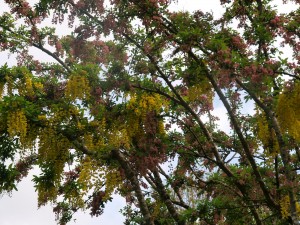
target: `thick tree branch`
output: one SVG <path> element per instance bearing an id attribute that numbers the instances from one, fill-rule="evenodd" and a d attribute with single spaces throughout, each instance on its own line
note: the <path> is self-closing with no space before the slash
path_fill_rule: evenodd
<path id="1" fill-rule="evenodd" d="M 229 115 L 229 117 L 238 136 L 248 160 L 249 160 L 251 166 L 259 184 L 266 198 L 266 200 L 272 208 L 278 208 L 277 204 L 275 203 L 270 194 L 259 172 L 258 167 L 253 157 L 252 153 L 246 140 L 243 135 L 240 127 L 233 112 L 229 103 L 213 77 L 204 64 L 191 50 L 189 53 L 192 58 L 202 67 L 205 68 L 206 77 L 208 78 L 214 88 L 227 111 Z"/>
<path id="2" fill-rule="evenodd" d="M 151 93 L 156 93 L 161 95 L 171 100 L 175 103 L 179 104 L 180 102 L 174 97 L 164 92 L 158 88 L 152 89 L 144 87 L 138 84 L 138 85 L 133 84 L 132 87 L 139 89 L 144 90 Z"/>
<path id="3" fill-rule="evenodd" d="M 292 170 L 292 168 L 289 162 L 289 154 L 287 148 L 286 150 L 286 145 L 282 135 L 279 123 L 275 115 L 275 113 L 261 102 L 257 96 L 238 79 L 236 79 L 236 81 L 250 96 L 255 102 L 265 113 L 270 121 L 273 128 L 275 132 L 279 146 L 281 156 L 284 168 L 284 172 L 288 181 L 292 184 L 295 178 L 295 175 Z M 294 192 L 294 188 L 293 186 L 289 188 L 289 194 L 291 206 L 292 218 L 294 224 L 300 224 L 297 220 L 296 198 Z"/>
<path id="4" fill-rule="evenodd" d="M 173 189 L 179 200 L 179 204 L 180 203 L 182 207 L 187 208 L 189 208 L 189 206 L 184 202 L 182 197 L 179 191 L 179 188 L 177 188 L 172 185 L 171 185 Z M 160 166 L 158 166 L 159 173 L 163 175 L 167 180 L 168 181 L 172 180 L 170 178 Z"/>
<path id="5" fill-rule="evenodd" d="M 158 192 L 161 199 L 165 204 L 169 212 L 175 221 L 177 225 L 184 225 L 186 224 L 184 220 L 181 218 L 180 217 L 170 198 L 170 197 L 166 191 L 165 192 L 165 188 L 159 174 L 157 170 L 153 170 L 155 171 L 152 171 L 154 176 L 154 181 L 157 187 L 157 192 Z"/>
<path id="6" fill-rule="evenodd" d="M 142 192 L 137 176 L 135 172 L 130 166 L 128 162 L 121 152 L 117 150 L 112 150 L 112 156 L 117 159 L 121 166 L 124 170 L 127 178 L 131 183 L 135 192 L 137 198 L 139 203 L 139 206 L 143 215 L 146 224 L 149 225 L 154 225 L 153 218 L 152 218 L 148 207 Z"/>

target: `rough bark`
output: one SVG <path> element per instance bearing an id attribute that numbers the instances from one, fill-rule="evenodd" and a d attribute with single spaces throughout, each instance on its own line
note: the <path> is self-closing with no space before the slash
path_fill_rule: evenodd
<path id="1" fill-rule="evenodd" d="M 154 225 L 154 222 L 152 217 L 151 216 L 149 209 L 147 205 L 138 180 L 137 175 L 134 171 L 130 166 L 128 162 L 124 156 L 121 152 L 117 150 L 113 150 L 112 153 L 113 157 L 118 161 L 123 169 L 124 169 L 126 177 L 130 181 L 132 185 L 139 203 L 139 206 L 141 210 L 141 212 L 145 220 L 145 223 L 148 225 Z"/>

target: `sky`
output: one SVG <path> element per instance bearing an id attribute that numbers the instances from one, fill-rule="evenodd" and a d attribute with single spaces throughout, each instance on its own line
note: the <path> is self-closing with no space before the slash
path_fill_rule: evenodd
<path id="1" fill-rule="evenodd" d="M 38 171 L 32 171 L 29 176 L 17 185 L 18 191 L 14 191 L 10 196 L 5 195 L 0 198 L 0 225 L 56 225 L 55 216 L 50 206 L 44 206 L 38 209 L 37 204 L 37 195 L 33 189 L 32 175 Z M 114 200 L 110 203 L 108 203 L 104 210 L 104 214 L 99 217 L 91 217 L 87 211 L 87 213 L 79 212 L 73 218 L 77 220 L 70 223 L 70 225 L 83 225 L 81 224 L 90 225 L 119 225 L 123 224 L 124 219 L 118 211 L 125 205 L 125 201 L 120 196 L 115 196 Z M 173 3 L 171 7 L 172 10 L 184 10 L 193 11 L 197 9 L 200 9 L 204 11 L 211 11 L 218 17 L 221 15 L 222 9 L 219 4 L 219 0 L 178 0 L 178 3 Z M 224 108 L 216 104 L 216 106 L 214 114 L 220 116 L 220 124 L 222 129 L 228 129 L 228 123 L 226 119 L 226 112 Z M 16 62 L 13 56 L 8 56 L 7 52 L 0 53 L 0 66 L 6 63 L 12 65 Z M 0 0 L 0 14 L 8 9 L 5 6 L 4 0 Z M 36 56 L 45 60 L 49 59 L 42 53 L 36 50 Z M 281 12 L 290 11 L 291 5 L 278 8 Z M 67 27 L 61 27 L 59 32 L 64 32 L 68 31 Z M 29 1 L 31 4 L 37 1 Z M 279 6 L 280 1 L 276 1 Z M 248 108 L 250 113 L 252 109 Z"/>

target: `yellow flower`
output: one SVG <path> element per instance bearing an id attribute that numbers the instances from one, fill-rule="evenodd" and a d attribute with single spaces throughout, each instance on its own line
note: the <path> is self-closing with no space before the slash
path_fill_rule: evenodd
<path id="1" fill-rule="evenodd" d="M 276 137 L 274 129 L 269 126 L 265 115 L 266 114 L 262 113 L 258 115 L 257 122 L 257 135 L 259 139 L 263 144 L 269 152 L 269 154 L 278 154 L 279 150 L 279 145 L 277 140 Z"/>
<path id="2" fill-rule="evenodd" d="M 290 215 L 289 210 L 290 203 L 288 194 L 287 196 L 285 196 L 280 200 L 280 204 L 281 212 L 283 218 L 287 218 Z"/>
<path id="3" fill-rule="evenodd" d="M 88 79 L 84 76 L 79 74 L 75 74 L 71 75 L 67 83 L 66 90 L 65 92 L 67 97 L 68 97 L 72 100 L 79 99 L 85 99 L 89 97 L 90 95 L 90 88 Z"/>
<path id="4" fill-rule="evenodd" d="M 278 100 L 278 103 L 276 112 L 278 116 L 278 120 L 282 131 L 286 132 L 298 141 L 300 141 L 300 103 L 299 105 L 300 99 L 300 84 L 298 83 L 297 83 L 292 91 L 286 92 L 281 93 Z"/>
<path id="5" fill-rule="evenodd" d="M 23 110 L 17 110 L 13 112 L 12 112 L 8 115 L 7 122 L 7 127 L 8 132 L 12 137 L 18 135 L 22 138 L 23 138 L 26 136 L 27 128 L 27 120 Z"/>
<path id="6" fill-rule="evenodd" d="M 3 94 L 5 83 L 1 82 L 0 85 L 0 99 L 1 99 Z"/>
<path id="7" fill-rule="evenodd" d="M 33 84 L 35 88 L 41 91 L 42 89 L 43 91 L 43 84 L 40 82 L 34 82 Z"/>
<path id="8" fill-rule="evenodd" d="M 38 119 L 42 121 L 47 119 L 46 116 L 47 115 L 38 115 Z"/>

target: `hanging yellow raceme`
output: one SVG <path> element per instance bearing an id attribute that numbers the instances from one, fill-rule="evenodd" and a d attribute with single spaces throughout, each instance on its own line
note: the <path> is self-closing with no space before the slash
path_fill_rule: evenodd
<path id="1" fill-rule="evenodd" d="M 39 91 L 43 91 L 44 86 L 43 85 L 41 82 L 33 82 L 33 85 L 35 88 L 36 89 Z"/>
<path id="2" fill-rule="evenodd" d="M 50 127 L 46 127 L 40 132 L 39 137 L 39 147 L 38 151 L 40 156 L 40 159 L 47 161 L 55 160 L 55 162 L 58 162 L 59 160 L 63 161 L 60 163 L 64 164 L 68 156 L 68 151 L 71 147 L 71 143 L 68 140 L 68 139 L 62 136 L 59 136 L 55 130 L 56 129 L 54 129 Z"/>
<path id="3" fill-rule="evenodd" d="M 89 149 L 91 151 L 96 151 L 100 152 L 102 151 L 106 151 L 105 145 L 106 147 L 107 143 L 105 141 L 106 137 L 107 139 L 105 125 L 106 127 L 106 122 L 105 118 L 102 118 L 100 121 L 96 120 L 92 121 L 91 120 L 89 124 L 92 128 L 93 126 L 94 131 L 96 130 L 97 135 L 93 135 L 92 133 L 85 133 L 84 136 L 83 141 L 84 139 L 84 144 L 88 150 Z"/>
<path id="4" fill-rule="evenodd" d="M 300 141 L 300 103 L 299 105 L 300 99 L 300 84 L 296 83 L 292 91 L 285 91 L 279 95 L 278 103 L 276 111 L 278 118 L 279 123 L 281 128 L 283 132 L 286 132 L 294 138 L 295 140 Z"/>
<path id="5" fill-rule="evenodd" d="M 18 88 L 18 93 L 23 96 L 27 95 L 28 96 L 33 96 L 34 94 L 33 83 L 32 78 L 30 73 L 26 72 L 24 72 L 22 79 L 18 80 L 18 82 L 16 84 L 17 90 Z"/>
<path id="6" fill-rule="evenodd" d="M 101 179 L 102 174 L 99 174 L 97 170 L 101 169 L 100 168 L 97 164 L 88 157 L 84 158 L 81 165 L 80 172 L 78 180 L 79 185 L 80 183 L 82 193 L 85 194 L 86 194 L 93 188 L 95 184 L 92 182 L 96 179 L 99 179 L 99 176 Z"/>
<path id="7" fill-rule="evenodd" d="M 7 118 L 7 130 L 9 134 L 11 137 L 16 136 L 20 136 L 21 138 L 21 139 L 25 137 L 27 132 L 27 120 L 25 114 L 23 110 L 17 109 L 19 110 L 14 111 L 10 113 L 9 114 Z"/>
<path id="8" fill-rule="evenodd" d="M 21 135 L 20 141 L 24 150 L 27 149 L 35 149 L 37 141 L 36 143 L 36 141 L 38 134 L 38 128 L 32 125 L 28 124 L 27 125 L 26 137 L 22 136 Z"/>
<path id="9" fill-rule="evenodd" d="M 90 150 L 90 151 L 95 149 L 94 141 L 93 140 L 93 136 L 90 134 L 86 134 L 88 133 L 84 134 L 84 141 L 86 148 Z"/>
<path id="10" fill-rule="evenodd" d="M 267 151 L 268 149 L 268 154 L 272 155 L 273 154 L 278 154 L 279 150 L 279 145 L 277 140 L 276 137 L 274 129 L 269 126 L 268 122 L 264 113 L 260 113 L 257 118 L 257 134 L 258 138 L 262 143 L 264 146 Z"/>
<path id="11" fill-rule="evenodd" d="M 72 74 L 69 79 L 67 83 L 66 89 L 65 93 L 67 97 L 71 100 L 81 99 L 85 99 L 89 98 L 90 94 L 90 87 L 89 82 L 86 76 L 86 73 L 82 72 L 78 74 Z"/>
<path id="12" fill-rule="evenodd" d="M 50 127 L 44 127 L 46 128 L 42 129 L 39 135 L 38 150 L 39 160 L 43 162 L 50 163 L 51 163 L 52 167 L 53 174 L 54 174 L 52 178 L 54 183 L 59 183 L 62 175 L 64 171 L 65 166 L 69 159 L 69 155 L 70 155 L 69 151 L 72 147 L 72 145 L 69 141 L 68 139 L 56 132 L 54 128 Z"/>
<path id="13" fill-rule="evenodd" d="M 163 104 L 163 102 L 159 94 L 143 94 L 142 95 L 138 97 L 136 95 L 132 95 L 131 94 L 130 99 L 127 105 L 128 109 L 133 110 L 136 115 L 139 116 L 145 116 L 147 112 L 153 111 L 157 111 L 157 112 L 162 108 Z"/>
<path id="14" fill-rule="evenodd" d="M 3 95 L 5 84 L 4 82 L 0 82 L 0 98 L 1 100 Z"/>
<path id="15" fill-rule="evenodd" d="M 34 94 L 33 88 L 33 84 L 32 80 L 29 76 L 25 76 L 25 90 L 28 95 L 31 96 Z"/>
<path id="16" fill-rule="evenodd" d="M 289 196 L 288 195 L 284 196 L 280 201 L 280 204 L 281 214 L 283 218 L 287 218 L 289 215 L 289 205 L 290 207 Z"/>
<path id="17" fill-rule="evenodd" d="M 117 149 L 120 148 L 130 149 L 130 139 L 128 135 L 128 133 L 126 129 L 119 129 L 115 128 L 117 129 L 113 130 L 112 131 L 108 136 L 108 145 L 112 147 Z"/>
<path id="18" fill-rule="evenodd" d="M 141 127 L 140 123 L 145 120 L 146 114 L 149 112 L 154 111 L 158 113 L 162 108 L 166 108 L 167 103 L 163 101 L 163 100 L 160 95 L 156 94 L 143 94 L 140 96 L 132 95 L 127 105 L 127 109 L 131 112 L 128 116 L 128 125 L 126 129 L 127 131 L 128 136 L 131 137 L 137 134 L 141 134 Z M 163 121 L 159 121 L 158 128 L 159 126 L 159 133 L 164 134 L 165 130 L 164 129 Z"/>
<path id="19" fill-rule="evenodd" d="M 283 218 L 288 218 L 290 215 L 290 199 L 288 195 L 284 195 L 286 196 L 282 197 L 279 203 L 280 203 L 280 206 L 281 214 Z M 300 214 L 300 206 L 299 202 L 296 202 L 296 209 L 297 215 L 299 218 Z"/>
<path id="20" fill-rule="evenodd" d="M 122 179 L 120 175 L 119 171 L 114 168 L 107 168 L 107 170 L 105 174 L 105 194 L 103 198 L 104 201 L 108 200 L 109 198 L 113 193 L 116 188 L 120 187 L 121 183 L 122 183 Z"/>
<path id="21" fill-rule="evenodd" d="M 38 153 L 39 157 L 38 161 L 46 163 L 50 163 L 52 168 L 51 169 L 53 172 L 53 177 L 51 177 L 54 186 L 48 186 L 43 183 L 40 184 L 36 187 L 38 195 L 38 205 L 44 205 L 48 201 L 54 201 L 54 200 L 58 193 L 58 189 L 57 186 L 60 181 L 64 171 L 65 166 L 69 156 L 69 149 L 72 147 L 70 142 L 64 137 L 60 135 L 51 127 L 46 127 L 39 132 Z"/>

